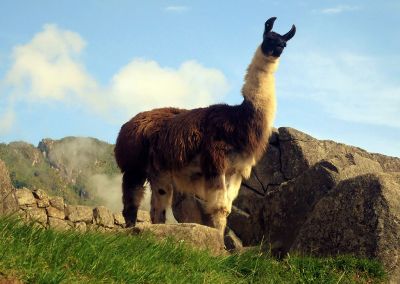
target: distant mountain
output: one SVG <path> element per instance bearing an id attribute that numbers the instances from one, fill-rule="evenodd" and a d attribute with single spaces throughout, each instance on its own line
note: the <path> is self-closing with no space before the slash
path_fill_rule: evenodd
<path id="1" fill-rule="evenodd" d="M 63 196 L 69 204 L 77 204 L 96 205 L 106 203 L 104 199 L 110 187 L 120 187 L 120 179 L 119 170 L 116 164 L 113 153 L 114 145 L 99 140 L 94 138 L 80 137 L 68 137 L 58 140 L 44 139 L 39 143 L 38 147 L 25 142 L 12 142 L 8 144 L 0 143 L 0 159 L 4 161 L 9 171 L 13 185 L 17 188 L 27 187 L 32 189 L 39 188 L 43 189 L 53 195 Z"/>

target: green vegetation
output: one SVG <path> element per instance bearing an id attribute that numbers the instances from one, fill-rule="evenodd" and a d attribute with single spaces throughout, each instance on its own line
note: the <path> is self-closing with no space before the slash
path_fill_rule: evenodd
<path id="1" fill-rule="evenodd" d="M 13 185 L 17 188 L 27 187 L 32 188 L 45 188 L 47 191 L 55 193 L 59 195 L 62 191 L 64 183 L 60 175 L 47 163 L 41 154 L 33 145 L 23 142 L 13 142 L 9 144 L 0 144 L 0 157 L 5 163 L 10 173 L 10 175 Z"/>
<path id="2" fill-rule="evenodd" d="M 99 181 L 106 181 L 116 176 L 119 172 L 113 153 L 113 145 L 101 141 L 93 138 L 75 137 L 67 137 L 60 140 L 43 139 L 37 147 L 25 142 L 13 142 L 8 144 L 0 143 L 0 159 L 4 161 L 10 173 L 10 176 L 14 187 L 19 188 L 26 187 L 32 189 L 40 188 L 46 191 L 51 195 L 63 196 L 68 204 L 98 205 L 103 203 L 97 194 L 97 190 L 107 190 L 102 188 L 110 183 L 104 185 L 99 183 Z M 97 177 L 96 182 L 93 182 L 93 177 Z M 98 178 L 100 175 L 102 179 Z"/>
<path id="3" fill-rule="evenodd" d="M 281 261 L 275 260 L 267 255 L 256 250 L 239 255 L 219 256 L 211 256 L 208 252 L 195 250 L 170 240 L 157 242 L 149 235 L 129 236 L 121 233 L 105 234 L 94 232 L 85 233 L 71 232 L 59 232 L 41 229 L 31 225 L 25 225 L 15 219 L 3 218 L 0 222 L 0 275 L 13 275 L 25 282 L 34 283 L 193 283 L 379 283 L 385 280 L 384 272 L 380 264 L 374 261 L 345 256 L 332 258 L 288 257 Z"/>

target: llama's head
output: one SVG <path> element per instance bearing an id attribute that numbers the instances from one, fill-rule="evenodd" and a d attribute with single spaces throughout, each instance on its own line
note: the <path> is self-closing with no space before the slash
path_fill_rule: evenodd
<path id="1" fill-rule="evenodd" d="M 265 22 L 265 28 L 263 36 L 263 41 L 261 45 L 261 49 L 264 55 L 268 56 L 279 57 L 283 51 L 286 46 L 286 42 L 290 40 L 296 33 L 296 28 L 294 24 L 288 33 L 281 35 L 272 31 L 273 25 L 277 17 L 272 17 Z"/>

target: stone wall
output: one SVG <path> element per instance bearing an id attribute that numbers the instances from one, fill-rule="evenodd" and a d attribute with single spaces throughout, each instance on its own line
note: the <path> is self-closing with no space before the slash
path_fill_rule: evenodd
<path id="1" fill-rule="evenodd" d="M 151 224 L 150 215 L 148 211 L 138 210 L 137 223 L 135 228 L 125 228 L 125 222 L 121 212 L 114 213 L 104 206 L 93 207 L 78 205 L 67 205 L 62 197 L 49 197 L 46 192 L 40 189 L 33 191 L 27 188 L 15 189 L 12 185 L 8 171 L 3 162 L 0 159 L 0 215 L 17 214 L 26 221 L 33 222 L 37 225 L 47 229 L 66 230 L 78 230 L 82 232 L 93 230 L 103 232 L 113 232 L 121 231 L 128 234 L 139 234 L 145 232 L 149 232 L 159 239 L 163 239 L 172 237 L 181 243 L 186 243 L 191 246 L 201 249 L 206 249 L 215 254 L 226 253 L 224 243 L 220 235 L 218 230 L 198 224 Z"/>
<path id="2" fill-rule="evenodd" d="M 32 191 L 28 189 L 24 188 L 15 191 L 18 204 L 18 214 L 23 218 L 30 221 L 34 221 L 42 226 L 46 228 L 62 229 L 66 230 L 67 229 L 75 228 L 81 231 L 84 231 L 92 229 L 100 229 L 106 231 L 125 227 L 125 222 L 122 213 L 113 213 L 107 208 L 103 206 L 92 208 L 87 206 L 77 205 L 67 205 L 62 197 L 51 197 L 47 195 L 47 193 L 40 189 Z"/>

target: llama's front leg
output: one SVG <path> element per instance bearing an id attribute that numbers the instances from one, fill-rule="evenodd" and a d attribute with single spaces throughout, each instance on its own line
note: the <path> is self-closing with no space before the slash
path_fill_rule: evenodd
<path id="1" fill-rule="evenodd" d="M 151 209 L 150 213 L 151 217 L 152 224 L 165 223 L 166 221 L 166 212 L 167 208 L 171 208 L 173 193 L 173 188 L 171 184 L 162 186 L 152 185 L 151 204 Z"/>
<path id="2" fill-rule="evenodd" d="M 230 212 L 230 208 L 228 194 L 226 186 L 225 175 L 220 175 L 216 177 L 207 181 L 206 202 L 206 207 L 205 209 L 206 213 L 210 215 L 211 219 L 212 227 L 218 229 L 222 237 L 223 237 L 227 221 L 227 217 Z"/>
<path id="3" fill-rule="evenodd" d="M 144 189 L 143 185 L 145 181 L 145 175 L 135 172 L 136 173 L 130 172 L 124 172 L 123 177 L 122 188 L 123 214 L 127 227 L 131 227 L 136 225 L 137 215 L 138 209 L 144 194 Z"/>

